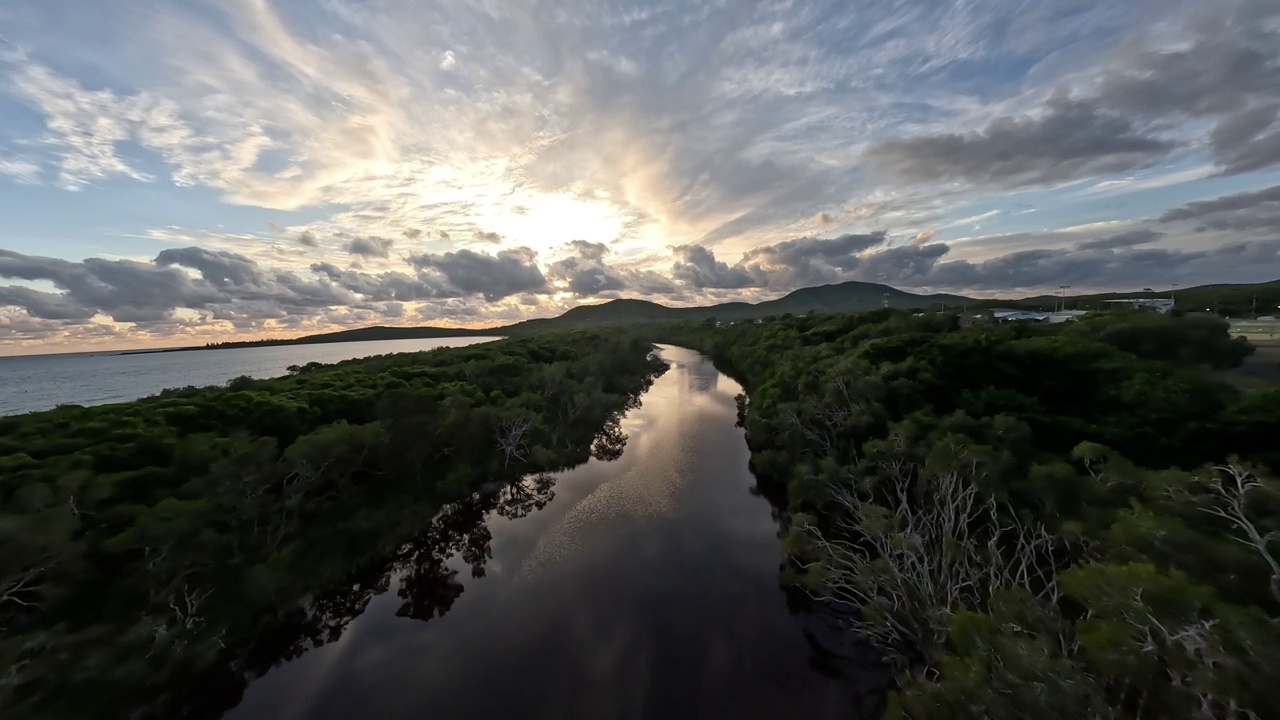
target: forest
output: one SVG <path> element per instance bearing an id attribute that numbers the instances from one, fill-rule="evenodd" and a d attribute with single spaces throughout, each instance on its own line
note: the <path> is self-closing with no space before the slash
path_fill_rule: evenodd
<path id="1" fill-rule="evenodd" d="M 700 349 L 746 388 L 739 407 L 760 488 L 788 509 L 783 580 L 837 615 L 847 634 L 874 647 L 890 670 L 883 706 L 887 718 L 1280 718 L 1280 691 L 1273 678 L 1280 661 L 1280 483 L 1280 387 L 1244 392 L 1215 381 L 1205 369 L 1238 365 L 1252 350 L 1215 317 L 1119 314 L 1048 327 L 1024 324 L 963 327 L 956 315 L 920 315 L 885 310 L 855 315 L 810 315 L 718 326 L 713 322 L 667 327 L 660 340 Z"/>
<path id="2" fill-rule="evenodd" d="M 70 406 L 0 420 L 0 666 L 0 706 L 8 718 L 216 717 L 236 703 L 247 681 L 281 660 L 337 638 L 373 595 L 387 591 L 393 574 L 400 579 L 401 614 L 423 620 L 445 612 L 463 586 L 441 562 L 445 548 L 458 552 L 480 574 L 488 552 L 481 519 L 489 510 L 514 517 L 545 504 L 555 492 L 546 473 L 596 458 L 617 457 L 625 440 L 616 422 L 666 366 L 641 339 L 586 331 L 291 369 L 289 376 L 272 380 L 234 379 L 224 387 L 168 389 L 141 401 L 97 407 Z"/>
<path id="3" fill-rule="evenodd" d="M 1061 325 L 963 323 L 959 315 L 885 310 L 857 314 L 784 316 L 734 323 L 713 320 L 555 333 L 474 346 L 294 368 L 277 380 L 236 378 L 219 388 L 175 388 L 136 402 L 90 408 L 72 406 L 0 420 L 0 698 L 0 708 L 21 717 L 217 717 L 238 702 L 247 684 L 282 661 L 338 639 L 374 596 L 395 591 L 401 616 L 427 622 L 450 611 L 465 584 L 443 559 L 457 556 L 479 578 L 491 553 L 484 516 L 521 517 L 554 498 L 554 471 L 594 458 L 617 458 L 626 440 L 617 422 L 665 367 L 649 343 L 668 342 L 699 350 L 746 389 L 737 401 L 758 485 L 784 518 L 780 582 L 877 659 L 873 694 L 887 718 L 1200 718 L 1217 720 L 1280 717 L 1280 694 L 1268 671 L 1280 664 L 1280 442 L 1280 387 L 1243 391 L 1216 379 L 1254 351 L 1211 315 L 1101 314 Z M 814 649 L 839 661 L 844 646 Z"/>

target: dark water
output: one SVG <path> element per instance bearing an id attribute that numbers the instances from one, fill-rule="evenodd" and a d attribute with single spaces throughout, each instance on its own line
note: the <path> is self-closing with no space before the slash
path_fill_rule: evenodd
<path id="1" fill-rule="evenodd" d="M 778 529 L 766 500 L 753 494 L 747 447 L 735 420 L 734 396 L 742 390 L 696 353 L 664 346 L 661 355 L 673 364 L 621 423 L 629 439 L 618 461 L 595 461 L 555 476 L 554 500 L 516 520 L 490 512 L 478 535 L 493 554 L 460 552 L 447 560 L 447 580 L 423 583 L 392 579 L 391 590 L 375 597 L 339 639 L 279 667 L 249 686 L 240 706 L 226 716 L 235 720 L 361 718 L 589 718 L 603 720 L 639 718 L 857 718 L 845 685 L 813 670 L 799 619 L 790 614 L 778 582 Z"/>

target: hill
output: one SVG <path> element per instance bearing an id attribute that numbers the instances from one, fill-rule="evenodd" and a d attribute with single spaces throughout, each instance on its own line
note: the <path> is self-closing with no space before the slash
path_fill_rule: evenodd
<path id="1" fill-rule="evenodd" d="M 864 311 L 885 306 L 902 309 L 918 308 L 925 309 L 935 305 L 958 305 L 977 302 L 972 299 L 960 296 L 943 294 L 921 295 L 897 289 L 887 285 L 861 282 L 848 282 L 838 284 L 804 288 L 795 291 L 779 299 L 746 306 L 753 309 L 752 317 L 787 314 L 803 314 L 811 311 L 835 313 Z"/>
<path id="2" fill-rule="evenodd" d="M 1065 298 L 1067 309 L 1097 309 L 1101 301 L 1127 298 L 1174 298 L 1178 309 L 1186 311 L 1210 312 L 1229 317 L 1239 317 L 1256 313 L 1262 315 L 1280 313 L 1280 279 L 1270 282 L 1246 284 L 1215 284 L 1182 288 L 1082 295 L 1069 295 Z M 999 304 L 1017 308 L 1038 309 L 1052 309 L 1064 299 L 1053 295 L 1042 295 L 1016 300 L 982 301 L 985 306 Z"/>
<path id="3" fill-rule="evenodd" d="M 978 308 L 1000 306 L 1051 310 L 1064 300 L 1051 294 L 1011 300 L 977 299 L 947 294 L 916 294 L 881 284 L 854 281 L 799 289 L 777 299 L 756 303 L 736 302 L 697 307 L 670 307 L 641 299 L 621 299 L 573 308 L 557 317 L 527 320 L 510 325 L 479 329 L 448 328 L 432 326 L 410 327 L 375 326 L 288 339 L 233 342 L 155 352 L 225 348 L 470 336 L 522 336 L 555 330 L 628 323 L 693 321 L 709 319 L 740 320 L 811 312 L 834 313 L 858 312 L 883 307 L 926 310 L 959 307 Z M 1267 283 L 1206 285 L 1176 290 L 1177 306 L 1182 309 L 1209 310 L 1225 315 L 1244 315 L 1256 305 L 1260 313 L 1280 308 L 1280 280 Z M 1097 308 L 1102 300 L 1139 297 L 1145 298 L 1168 297 L 1169 290 L 1066 296 L 1067 308 Z"/>

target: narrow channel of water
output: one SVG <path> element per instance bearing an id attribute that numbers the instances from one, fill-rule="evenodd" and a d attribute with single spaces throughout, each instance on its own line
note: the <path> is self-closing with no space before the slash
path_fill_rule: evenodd
<path id="1" fill-rule="evenodd" d="M 490 512 L 478 526 L 477 542 L 466 542 L 424 586 L 396 578 L 334 642 L 306 653 L 252 683 L 228 719 L 451 718 L 590 718 L 594 720 L 653 718 L 857 718 L 846 684 L 813 670 L 800 621 L 790 614 L 778 582 L 778 530 L 768 502 L 754 493 L 742 429 L 735 427 L 735 397 L 742 389 L 695 352 L 663 346 L 660 353 L 672 365 L 621 423 L 628 440 L 619 460 L 594 461 L 554 476 L 555 484 L 534 488 L 521 512 Z"/>

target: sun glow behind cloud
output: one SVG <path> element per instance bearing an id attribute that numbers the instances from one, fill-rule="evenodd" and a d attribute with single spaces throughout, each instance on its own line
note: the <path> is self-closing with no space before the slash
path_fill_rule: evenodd
<path id="1" fill-rule="evenodd" d="M 990 293 L 1055 287 L 1073 274 L 1106 289 L 1169 281 L 1257 280 L 1279 275 L 1280 211 L 1266 189 L 1280 184 L 1278 7 L 1266 0 L 1232 0 L 1210 11 L 1196 2 L 1128 3 L 988 0 L 952 5 L 917 2 L 849 5 L 837 0 L 679 4 L 570 0 L 555 5 L 461 0 L 447 3 L 263 0 L 183 3 L 107 0 L 72 16 L 36 3 L 0 10 L 0 122 L 0 205 L 8 224 L 0 233 L 0 338 L 37 346 L 54 343 L 168 344 L 193 337 L 225 339 L 374 323 L 489 324 L 557 312 L 578 303 L 636 294 L 675 304 L 765 298 L 805 284 L 861 279 L 919 289 Z M 1169 214 L 1219 196 L 1231 202 Z"/>

